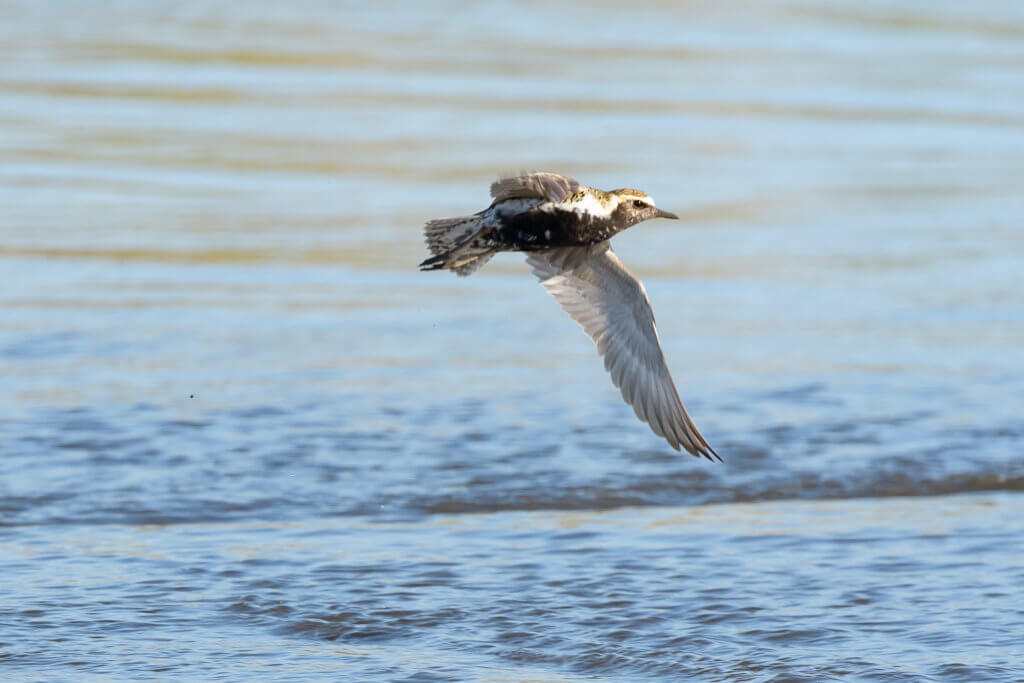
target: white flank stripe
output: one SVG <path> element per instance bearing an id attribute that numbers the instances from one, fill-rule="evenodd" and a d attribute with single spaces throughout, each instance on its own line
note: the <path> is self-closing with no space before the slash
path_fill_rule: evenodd
<path id="1" fill-rule="evenodd" d="M 571 212 L 579 215 L 586 214 L 599 218 L 607 218 L 617 205 L 617 199 L 613 198 L 613 200 L 607 208 L 595 197 L 588 193 L 583 196 L 580 200 L 573 202 L 547 203 L 540 206 L 540 210 L 549 213 L 553 213 L 559 211 Z"/>

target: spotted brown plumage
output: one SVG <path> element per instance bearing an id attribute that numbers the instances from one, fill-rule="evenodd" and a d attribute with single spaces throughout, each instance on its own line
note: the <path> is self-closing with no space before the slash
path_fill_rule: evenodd
<path id="1" fill-rule="evenodd" d="M 502 250 L 527 252 L 527 262 L 544 287 L 593 340 L 615 385 L 640 418 L 677 450 L 682 447 L 692 455 L 721 460 L 699 432 L 680 399 L 664 358 L 650 304 L 642 283 L 626 269 L 610 247 L 609 240 L 619 232 L 650 218 L 678 218 L 674 214 L 658 209 L 646 193 L 631 188 L 606 192 L 585 186 L 572 179 L 552 173 L 533 173 L 498 180 L 491 187 L 492 204 L 486 209 L 470 216 L 429 221 L 425 228 L 427 243 L 433 255 L 420 264 L 421 270 L 449 269 L 465 277 Z"/>

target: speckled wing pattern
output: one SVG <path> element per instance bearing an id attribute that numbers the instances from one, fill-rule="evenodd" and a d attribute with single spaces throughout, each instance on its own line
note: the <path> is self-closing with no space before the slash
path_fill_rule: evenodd
<path id="1" fill-rule="evenodd" d="M 607 242 L 589 247 L 576 247 L 531 253 L 526 260 L 542 284 L 570 316 L 579 323 L 594 341 L 607 369 L 626 402 L 633 407 L 638 417 L 646 422 L 676 450 L 681 446 L 692 455 L 721 460 L 697 429 L 679 397 L 662 352 L 652 310 L 642 283 L 626 269 Z"/>
<path id="2" fill-rule="evenodd" d="M 536 198 L 545 199 L 554 203 L 560 203 L 581 189 L 581 185 L 576 180 L 553 173 L 538 172 L 500 179 L 491 185 L 490 192 L 495 203 L 508 199 L 519 198 Z"/>

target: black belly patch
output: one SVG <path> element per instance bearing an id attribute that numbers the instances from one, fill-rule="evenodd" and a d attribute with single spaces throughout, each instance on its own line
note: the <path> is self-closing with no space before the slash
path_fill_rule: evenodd
<path id="1" fill-rule="evenodd" d="M 558 247 L 581 246 L 601 241 L 608 238 L 599 236 L 605 231 L 599 229 L 596 221 L 589 215 L 563 211 L 549 212 L 532 210 L 524 212 L 500 216 L 501 226 L 496 232 L 499 240 L 515 250 L 528 251 Z"/>

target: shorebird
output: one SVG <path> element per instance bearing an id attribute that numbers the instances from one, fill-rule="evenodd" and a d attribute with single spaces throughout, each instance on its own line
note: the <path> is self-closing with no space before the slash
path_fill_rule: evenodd
<path id="1" fill-rule="evenodd" d="M 433 256 L 420 263 L 420 270 L 448 269 L 467 277 L 500 251 L 526 251 L 528 265 L 544 287 L 593 340 L 616 387 L 641 420 L 678 451 L 680 446 L 692 455 L 721 460 L 694 425 L 677 392 L 662 351 L 651 306 L 642 283 L 626 269 L 610 247 L 610 238 L 627 228 L 653 218 L 678 219 L 676 215 L 657 208 L 648 193 L 630 188 L 604 192 L 555 173 L 533 173 L 498 180 L 489 188 L 493 201 L 488 208 L 470 216 L 432 220 L 425 225 L 426 242 Z"/>

